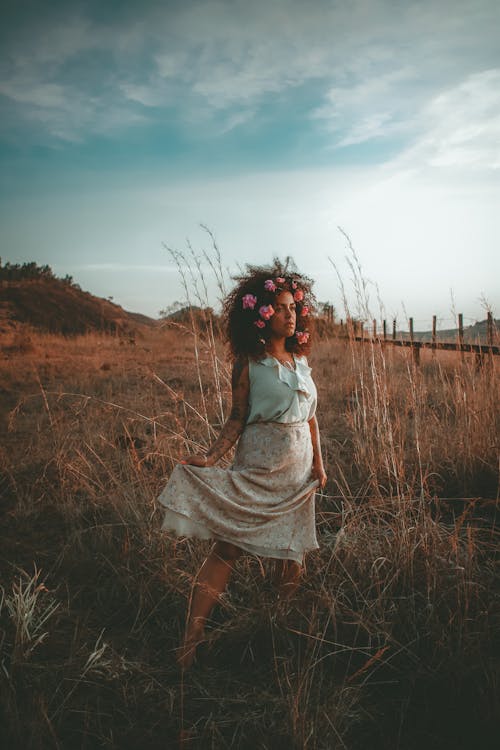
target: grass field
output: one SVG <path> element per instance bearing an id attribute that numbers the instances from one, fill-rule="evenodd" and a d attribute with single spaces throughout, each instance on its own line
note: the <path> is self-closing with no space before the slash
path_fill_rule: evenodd
<path id="1" fill-rule="evenodd" d="M 181 746 L 197 748 L 286 748 L 371 750 L 497 747 L 500 728 L 500 589 L 498 512 L 498 365 L 493 360 L 477 371 L 472 357 L 423 351 L 421 367 L 416 369 L 409 353 L 327 337 L 319 341 L 310 360 L 319 393 L 318 417 L 329 482 L 316 499 L 319 550 L 309 555 L 301 587 L 286 609 L 278 608 L 272 579 L 272 561 L 247 556 L 238 561 L 229 589 L 215 609 L 195 667 L 182 678 L 172 653 L 180 639 L 193 576 L 210 548 L 210 542 L 176 539 L 160 532 L 161 513 L 154 503 L 179 454 L 209 444 L 228 409 L 229 385 L 223 347 L 216 339 L 176 327 L 145 330 L 134 346 L 115 337 L 95 334 L 68 339 L 40 334 L 19 334 L 5 344 L 0 372 L 1 413 L 0 690 L 1 705 L 0 740 L 8 748 L 167 748 Z"/>

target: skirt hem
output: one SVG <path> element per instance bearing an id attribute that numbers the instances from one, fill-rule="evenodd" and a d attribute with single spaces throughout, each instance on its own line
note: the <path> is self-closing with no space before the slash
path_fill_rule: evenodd
<path id="1" fill-rule="evenodd" d="M 280 559 L 290 559 L 302 564 L 303 562 L 305 553 L 319 548 L 319 544 L 309 548 L 304 549 L 302 552 L 289 548 L 270 549 L 231 538 L 225 537 L 206 526 L 184 514 L 167 507 L 162 526 L 162 531 L 173 531 L 179 537 L 184 537 L 204 539 L 212 539 L 229 543 L 241 548 L 245 552 L 258 556 Z"/>

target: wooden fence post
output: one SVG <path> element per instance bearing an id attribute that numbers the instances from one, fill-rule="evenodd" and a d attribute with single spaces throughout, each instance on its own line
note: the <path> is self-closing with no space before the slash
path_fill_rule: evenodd
<path id="1" fill-rule="evenodd" d="M 487 342 L 490 347 L 493 346 L 494 338 L 493 315 L 491 311 L 487 311 Z M 489 366 L 493 367 L 493 352 L 491 348 L 489 351 L 489 355 L 486 361 Z"/>
<path id="2" fill-rule="evenodd" d="M 488 310 L 487 317 L 487 342 L 489 346 L 493 346 L 493 317 L 492 313 Z"/>
<path id="3" fill-rule="evenodd" d="M 387 330 L 386 321 L 384 318 L 383 323 L 383 340 L 386 341 L 387 339 Z"/>
<path id="4" fill-rule="evenodd" d="M 409 317 L 410 336 L 411 346 L 413 358 L 415 365 L 419 367 L 420 361 L 420 347 L 414 343 L 414 334 L 413 317 Z"/>
<path id="5" fill-rule="evenodd" d="M 373 339 L 376 340 L 377 338 L 377 326 L 376 319 L 373 319 L 373 332 L 372 330 Z"/>
<path id="6" fill-rule="evenodd" d="M 458 338 L 460 349 L 460 356 L 462 363 L 465 359 L 465 355 L 462 346 L 464 342 L 463 319 L 463 314 L 459 312 L 458 317 Z"/>
<path id="7" fill-rule="evenodd" d="M 437 337 L 437 316 L 433 314 L 432 319 L 432 336 L 431 340 L 432 348 L 432 358 L 435 359 L 436 355 L 436 348 L 435 348 Z"/>
<path id="8" fill-rule="evenodd" d="M 393 321 L 392 334 L 392 339 L 395 340 L 396 340 L 396 320 L 394 317 Z"/>

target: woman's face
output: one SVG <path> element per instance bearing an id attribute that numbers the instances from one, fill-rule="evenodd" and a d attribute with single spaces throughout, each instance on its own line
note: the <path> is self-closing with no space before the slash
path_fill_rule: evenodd
<path id="1" fill-rule="evenodd" d="M 271 334 L 278 338 L 289 337 L 295 333 L 296 323 L 296 304 L 290 291 L 283 291 L 276 296 L 273 306 L 275 312 L 270 319 L 269 323 Z"/>

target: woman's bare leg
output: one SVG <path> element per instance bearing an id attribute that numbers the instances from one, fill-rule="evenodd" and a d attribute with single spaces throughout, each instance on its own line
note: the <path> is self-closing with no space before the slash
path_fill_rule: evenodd
<path id="1" fill-rule="evenodd" d="M 195 580 L 190 609 L 183 642 L 178 651 L 177 661 L 184 670 L 190 667 L 195 657 L 196 648 L 202 640 L 206 621 L 218 599 L 225 590 L 236 560 L 242 553 L 241 549 L 234 545 L 218 541 L 214 545 L 209 555 L 202 565 Z"/>
<path id="2" fill-rule="evenodd" d="M 302 571 L 302 567 L 296 560 L 286 560 L 277 560 L 274 579 L 275 584 L 278 586 L 280 599 L 288 599 L 293 595 L 298 587 Z"/>

